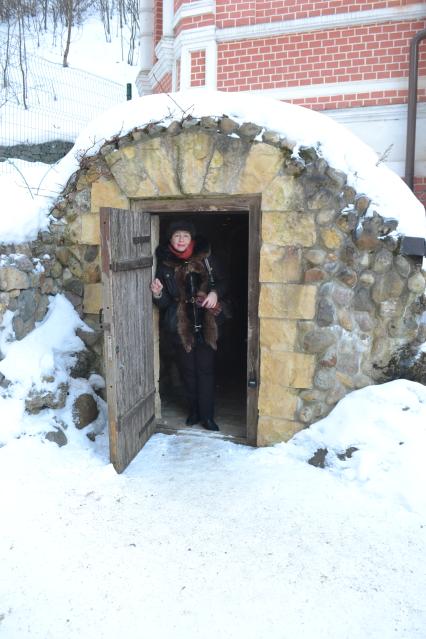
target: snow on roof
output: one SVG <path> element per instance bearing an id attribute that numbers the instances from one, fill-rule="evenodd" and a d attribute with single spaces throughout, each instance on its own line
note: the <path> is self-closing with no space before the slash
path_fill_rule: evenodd
<path id="1" fill-rule="evenodd" d="M 347 129 L 327 116 L 305 108 L 273 99 L 245 93 L 217 92 L 204 89 L 193 89 L 185 92 L 151 95 L 129 101 L 113 107 L 91 122 L 82 132 L 71 151 L 45 176 L 41 189 L 44 194 L 39 208 L 46 214 L 54 201 L 50 194 L 59 194 L 73 173 L 79 169 L 78 159 L 82 154 L 93 155 L 97 153 L 104 142 L 117 135 L 123 136 L 133 129 L 154 122 L 168 123 L 188 115 L 195 117 L 227 115 L 240 123 L 253 122 L 267 129 L 275 131 L 295 145 L 294 154 L 301 147 L 315 147 L 320 155 L 333 167 L 347 174 L 349 183 L 357 192 L 366 194 L 371 200 L 368 215 L 375 211 L 384 217 L 397 218 L 399 234 L 426 237 L 426 221 L 424 207 L 400 178 L 380 162 L 376 153 Z M 0 224 L 0 239 L 4 230 Z"/>

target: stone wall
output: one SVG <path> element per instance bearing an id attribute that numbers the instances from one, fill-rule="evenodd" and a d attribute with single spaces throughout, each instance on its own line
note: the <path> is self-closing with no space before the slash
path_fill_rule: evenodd
<path id="1" fill-rule="evenodd" d="M 10 158 L 22 159 L 31 162 L 42 162 L 48 164 L 53 164 L 65 156 L 75 143 L 61 140 L 55 140 L 43 143 L 35 144 L 21 144 L 10 146 L 0 146 L 0 162 Z"/>
<path id="2" fill-rule="evenodd" d="M 40 233 L 36 241 L 12 245 L 0 245 L 0 325 L 8 311 L 13 313 L 11 324 L 14 339 L 21 340 L 27 335 L 45 318 L 51 296 L 61 292 L 69 299 L 79 313 L 83 315 L 82 303 L 83 287 L 81 268 L 72 251 L 63 245 L 63 228 L 53 224 L 49 232 Z M 94 321 L 94 332 L 79 329 L 77 333 L 86 345 L 86 349 L 75 354 L 75 362 L 70 372 L 71 377 L 88 379 L 91 374 L 98 371 L 101 360 L 102 344 L 102 334 L 97 328 L 97 320 Z M 42 379 L 42 388 L 32 388 L 25 400 L 25 410 L 30 413 L 38 413 L 45 408 L 62 409 L 67 401 L 68 383 L 64 382 L 51 390 L 53 379 Z M 72 410 L 74 423 L 77 428 L 82 428 L 95 420 L 98 414 L 96 395 L 93 391 L 80 394 L 75 399 Z M 68 441 L 64 432 L 66 425 L 58 423 L 56 429 L 46 435 L 61 446 Z M 0 393 L 6 392 L 10 382 L 0 374 Z M 94 260 L 97 255 L 97 249 L 91 251 Z M 0 360 L 4 356 L 0 351 Z"/>
<path id="3" fill-rule="evenodd" d="M 313 149 L 301 149 L 299 158 L 292 158 L 292 146 L 277 134 L 250 123 L 240 125 L 225 116 L 221 118 L 185 119 L 165 127 L 154 124 L 105 144 L 96 157 L 85 159 L 82 168 L 71 180 L 53 212 L 57 227 L 62 229 L 67 260 L 62 261 L 64 285 L 75 305 L 94 326 L 102 303 L 99 261 L 99 208 L 105 206 L 128 209 L 132 201 L 145 198 L 190 197 L 194 195 L 219 195 L 262 194 L 262 205 L 259 306 L 261 357 L 258 445 L 287 440 L 298 430 L 327 414 L 339 399 L 352 390 L 378 381 L 393 353 L 416 338 L 424 301 L 425 277 L 416 261 L 400 254 L 398 239 L 392 234 L 397 221 L 377 216 L 366 217 L 369 199 L 347 185 L 345 175 L 329 166 Z"/>

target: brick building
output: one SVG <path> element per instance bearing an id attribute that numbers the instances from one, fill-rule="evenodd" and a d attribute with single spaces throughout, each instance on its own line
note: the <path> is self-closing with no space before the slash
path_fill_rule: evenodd
<path id="1" fill-rule="evenodd" d="M 352 130 L 372 146 L 399 175 L 404 175 L 408 79 L 409 45 L 414 35 L 426 27 L 426 3 L 413 0 L 253 0 L 242 1 L 220 0 L 142 0 L 141 27 L 141 68 L 136 83 L 141 95 L 203 86 L 224 91 L 244 91 L 268 95 L 313 109 L 323 111 Z M 426 42 L 422 41 L 419 50 L 419 68 L 415 186 L 417 195 L 426 203 Z"/>

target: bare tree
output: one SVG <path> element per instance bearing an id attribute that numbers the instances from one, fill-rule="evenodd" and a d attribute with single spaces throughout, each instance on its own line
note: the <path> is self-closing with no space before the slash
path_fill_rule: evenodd
<path id="1" fill-rule="evenodd" d="M 73 22 L 74 12 L 74 4 L 75 0 L 65 0 L 63 4 L 64 4 L 65 16 L 65 23 L 67 27 L 67 34 L 65 48 L 63 58 L 63 67 L 68 67 L 68 56 L 70 47 Z"/>
<path id="2" fill-rule="evenodd" d="M 111 42 L 111 29 L 110 18 L 112 11 L 112 5 L 110 0 L 98 0 L 99 6 L 99 10 L 102 21 L 104 27 L 105 37 L 107 42 Z"/>
<path id="3" fill-rule="evenodd" d="M 134 61 L 134 57 L 138 35 L 140 31 L 140 25 L 139 21 L 140 11 L 140 4 L 139 0 L 127 0 L 126 7 L 129 20 L 130 37 L 129 42 L 129 47 L 127 59 L 128 64 L 132 65 Z"/>

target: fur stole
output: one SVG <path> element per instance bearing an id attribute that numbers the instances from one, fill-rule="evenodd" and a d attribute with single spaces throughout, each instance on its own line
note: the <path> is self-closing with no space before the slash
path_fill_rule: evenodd
<path id="1" fill-rule="evenodd" d="M 195 342 L 195 338 L 193 328 L 193 322 L 190 317 L 190 312 L 192 309 L 192 303 L 187 301 L 187 292 L 186 279 L 189 273 L 196 273 L 198 276 L 198 284 L 197 295 L 204 297 L 208 291 L 209 282 L 208 273 L 204 262 L 204 258 L 209 256 L 210 252 L 208 244 L 204 247 L 204 242 L 201 242 L 202 248 L 200 242 L 196 243 L 192 257 L 184 261 L 174 258 L 170 253 L 164 261 L 165 265 L 173 268 L 176 283 L 179 295 L 177 302 L 177 332 L 186 351 L 190 352 Z M 217 350 L 218 329 L 214 314 L 209 309 L 199 308 L 198 310 L 202 325 L 202 332 L 205 342 L 215 350 Z"/>

